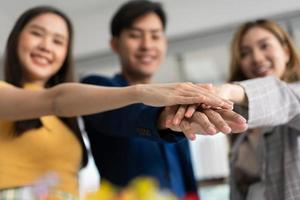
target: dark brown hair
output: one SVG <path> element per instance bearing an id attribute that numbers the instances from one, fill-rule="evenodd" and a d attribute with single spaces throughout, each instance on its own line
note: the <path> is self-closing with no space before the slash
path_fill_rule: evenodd
<path id="1" fill-rule="evenodd" d="M 6 46 L 6 51 L 4 57 L 4 67 L 5 81 L 9 83 L 18 87 L 23 87 L 24 84 L 23 79 L 23 67 L 18 55 L 18 50 L 17 52 L 21 32 L 28 23 L 33 19 L 43 14 L 48 13 L 52 13 L 59 16 L 66 22 L 68 30 L 69 37 L 68 48 L 67 54 L 62 66 L 59 71 L 48 80 L 45 87 L 49 88 L 60 83 L 69 82 L 74 82 L 74 66 L 72 49 L 73 37 L 73 27 L 68 17 L 61 11 L 53 7 L 47 6 L 39 6 L 30 9 L 24 12 L 18 19 L 10 33 Z M 40 119 L 32 119 L 30 120 L 26 120 L 16 121 L 14 124 L 14 135 L 19 136 L 23 134 L 28 130 L 42 127 L 42 123 Z M 76 118 L 60 118 L 74 133 L 80 141 L 83 148 L 83 166 L 87 165 L 87 153 Z"/>

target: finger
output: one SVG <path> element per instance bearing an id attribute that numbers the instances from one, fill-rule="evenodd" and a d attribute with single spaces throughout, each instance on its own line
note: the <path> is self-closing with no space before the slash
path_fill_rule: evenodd
<path id="1" fill-rule="evenodd" d="M 174 99 L 172 99 L 173 101 L 168 103 L 167 105 L 184 105 L 195 104 L 199 104 L 203 103 L 214 108 L 215 108 L 219 107 L 224 109 L 228 109 L 232 110 L 233 108 L 233 103 L 231 102 L 212 95 L 205 94 L 205 95 L 199 93 L 197 95 L 189 93 L 190 94 L 184 94 L 187 96 L 183 96 L 171 97 Z"/>
<path id="2" fill-rule="evenodd" d="M 172 100 L 168 102 L 168 105 L 174 105 L 178 104 L 182 105 L 187 104 L 185 105 L 192 104 L 196 104 L 203 103 L 209 106 L 216 107 L 220 107 L 226 109 L 232 109 L 234 104 L 230 101 L 221 98 L 216 95 L 212 94 L 208 92 L 204 92 L 202 88 L 202 90 L 197 90 L 193 89 L 191 90 L 185 89 L 187 90 L 176 89 L 177 94 L 172 94 L 170 99 Z"/>
<path id="3" fill-rule="evenodd" d="M 202 103 L 201 106 L 203 109 L 210 109 L 212 107 L 205 104 Z M 216 108 L 215 107 L 215 109 L 216 109 Z"/>
<path id="4" fill-rule="evenodd" d="M 231 101 L 227 99 L 222 98 L 223 100 L 227 102 L 228 105 L 230 105 L 232 106 L 228 109 L 233 110 L 234 106 L 234 103 Z"/>
<path id="5" fill-rule="evenodd" d="M 182 131 L 179 125 L 173 125 L 172 121 L 170 124 L 168 124 L 167 128 L 171 129 L 173 131 L 178 132 L 182 132 Z"/>
<path id="6" fill-rule="evenodd" d="M 190 118 L 194 113 L 199 105 L 198 104 L 194 104 L 189 106 L 188 107 L 186 111 L 184 116 L 187 118 Z"/>
<path id="7" fill-rule="evenodd" d="M 183 105 L 179 106 L 179 107 L 174 117 L 173 122 L 174 125 L 179 125 L 182 120 L 183 119 L 186 112 L 187 107 L 186 105 Z"/>
<path id="8" fill-rule="evenodd" d="M 214 92 L 214 88 L 212 84 L 208 83 L 207 84 L 199 83 L 197 84 L 196 85 L 200 87 L 208 90 Z"/>
<path id="9" fill-rule="evenodd" d="M 214 107 L 221 107 L 227 109 L 232 109 L 233 105 L 233 103 L 227 100 L 225 100 L 210 92 L 206 89 L 200 87 L 190 83 L 186 83 L 184 84 L 179 84 L 177 89 L 175 90 L 177 91 L 179 96 L 183 97 L 178 104 L 185 104 L 204 103 L 210 105 Z M 192 103 L 190 101 L 196 101 Z"/>
<path id="10" fill-rule="evenodd" d="M 240 133 L 245 131 L 248 127 L 246 119 L 244 118 L 239 114 L 233 111 L 229 110 L 225 110 L 221 109 L 222 110 L 216 110 L 216 112 L 217 112 L 225 119 L 227 123 L 231 128 L 233 133 Z"/>
<path id="11" fill-rule="evenodd" d="M 246 131 L 248 127 L 248 126 L 245 122 L 244 124 L 232 122 L 233 121 L 227 121 L 227 124 L 231 127 L 232 131 L 231 133 L 241 133 Z"/>
<path id="12" fill-rule="evenodd" d="M 225 120 L 234 122 L 243 124 L 247 122 L 247 120 L 241 115 L 231 110 L 220 109 L 215 111 L 218 112 Z"/>
<path id="13" fill-rule="evenodd" d="M 165 107 L 164 111 L 162 111 L 166 113 L 165 114 L 166 127 L 171 128 L 169 127 L 173 126 L 173 122 L 176 112 L 178 108 L 177 104 L 176 106 L 169 106 Z"/>
<path id="14" fill-rule="evenodd" d="M 171 130 L 177 132 L 182 132 L 181 128 L 178 126 L 172 125 L 169 127 L 167 127 Z"/>
<path id="15" fill-rule="evenodd" d="M 200 99 L 203 101 L 199 103 L 203 103 L 207 105 L 208 106 L 216 107 L 220 107 L 225 109 L 229 109 L 232 110 L 233 108 L 233 102 L 229 101 L 230 100 L 223 99 L 219 97 L 216 95 L 209 93 L 199 93 L 199 99 Z"/>
<path id="16" fill-rule="evenodd" d="M 203 111 L 206 115 L 212 124 L 214 124 L 214 125 L 218 131 L 220 131 L 224 133 L 230 133 L 231 131 L 231 129 L 227 123 L 222 117 L 219 113 L 211 109 L 206 109 L 208 110 L 203 110 Z"/>
<path id="17" fill-rule="evenodd" d="M 198 86 L 200 85 L 200 87 L 206 89 L 206 92 L 204 89 L 203 93 L 204 92 L 203 94 L 205 95 L 206 94 L 210 96 L 211 95 L 212 95 L 219 98 L 223 101 L 225 102 L 225 106 L 227 103 L 227 106 L 230 106 L 226 108 L 229 109 L 233 109 L 233 102 L 232 102 L 227 99 L 221 98 L 221 97 L 217 95 L 215 87 L 211 84 L 197 84 Z"/>
<path id="18" fill-rule="evenodd" d="M 191 127 L 190 122 L 188 120 L 185 120 L 181 121 L 180 125 L 179 125 L 182 131 L 186 137 L 190 140 L 195 140 L 196 138 L 196 137 L 195 133 Z"/>
<path id="19" fill-rule="evenodd" d="M 210 106 L 217 107 L 219 107 L 227 109 L 233 109 L 233 103 L 230 101 L 223 99 L 216 95 L 206 89 L 202 88 L 191 83 L 182 83 L 184 84 L 179 84 L 176 89 L 178 93 L 178 95 L 182 97 L 179 103 L 179 99 L 178 98 L 177 104 L 189 104 L 200 103 L 204 103 Z M 191 101 L 196 101 L 193 103 L 189 102 Z"/>
<path id="20" fill-rule="evenodd" d="M 213 134 L 217 133 L 217 131 L 214 125 L 213 125 L 205 114 L 199 111 L 196 111 L 191 119 L 193 123 L 195 123 L 197 126 L 199 131 L 204 134 Z"/>

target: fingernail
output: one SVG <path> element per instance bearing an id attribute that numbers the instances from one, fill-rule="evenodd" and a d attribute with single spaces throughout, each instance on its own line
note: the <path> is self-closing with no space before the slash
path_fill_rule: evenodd
<path id="1" fill-rule="evenodd" d="M 176 117 L 173 121 L 174 126 L 175 125 L 178 125 L 179 121 Z"/>
<path id="2" fill-rule="evenodd" d="M 189 134 L 189 139 L 193 141 L 197 138 L 196 137 L 195 134 Z"/>
<path id="3" fill-rule="evenodd" d="M 223 132 L 226 133 L 230 133 L 231 132 L 231 128 L 228 126 L 226 125 L 222 127 Z"/>
<path id="4" fill-rule="evenodd" d="M 244 123 L 248 121 L 246 119 L 242 117 L 239 117 L 237 118 L 238 122 Z"/>
<path id="5" fill-rule="evenodd" d="M 192 116 L 191 113 L 187 113 L 186 112 L 185 117 L 190 118 Z"/>
<path id="6" fill-rule="evenodd" d="M 210 126 L 207 130 L 208 133 L 211 134 L 215 134 L 216 132 L 216 131 L 215 127 Z"/>

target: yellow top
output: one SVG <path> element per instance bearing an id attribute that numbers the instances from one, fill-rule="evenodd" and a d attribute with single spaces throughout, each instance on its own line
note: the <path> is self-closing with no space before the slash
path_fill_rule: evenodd
<path id="1" fill-rule="evenodd" d="M 64 192 L 68 192 L 77 195 L 78 193 L 78 180 L 77 178 L 82 156 L 82 151 L 80 143 L 73 132 L 57 117 L 53 116 L 46 116 L 40 118 L 42 122 L 43 126 L 37 129 L 32 129 L 17 137 L 12 135 L 12 122 L 6 121 L 0 121 L 0 189 L 24 186 L 33 184 L 50 171 L 58 174 L 59 178 L 57 189 Z M 0 87 L 9 87 L 10 85 L 0 80 Z M 25 86 L 29 89 L 32 89 L 32 86 Z"/>

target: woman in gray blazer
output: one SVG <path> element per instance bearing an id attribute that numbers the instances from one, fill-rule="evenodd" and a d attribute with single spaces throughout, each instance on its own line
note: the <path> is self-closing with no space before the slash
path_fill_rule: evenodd
<path id="1" fill-rule="evenodd" d="M 239 135 L 233 140 L 230 161 L 231 170 L 230 179 L 231 192 L 230 196 L 232 200 L 253 199 L 258 200 L 262 199 L 273 200 L 292 200 L 300 199 L 300 147 L 299 143 L 300 127 L 300 60 L 299 55 L 289 35 L 277 24 L 273 21 L 269 20 L 258 20 L 253 22 L 247 22 L 240 27 L 234 36 L 231 48 L 230 82 L 236 81 L 234 84 L 225 84 L 215 88 L 215 91 L 221 96 L 231 100 L 237 105 L 236 109 L 247 117 L 249 129 L 244 133 Z"/>
<path id="2" fill-rule="evenodd" d="M 278 24 L 270 20 L 258 20 L 253 22 L 247 22 L 240 27 L 234 36 L 231 48 L 230 83 L 215 87 L 210 84 L 201 85 L 208 90 L 213 91 L 223 98 L 231 100 L 236 104 L 235 109 L 248 119 L 248 130 L 241 134 L 236 135 L 232 142 L 232 147 L 230 155 L 230 200 L 295 200 L 300 199 L 300 137 L 300 93 L 300 57 L 290 37 Z M 206 112 L 210 107 L 202 104 L 200 109 L 196 104 L 187 108 L 181 107 L 185 111 L 176 113 L 174 119 L 180 120 L 192 116 L 195 110 Z M 210 122 L 223 120 L 215 113 L 222 113 L 222 109 L 217 109 L 213 116 L 207 115 Z M 232 124 L 225 119 L 224 123 Z"/>

